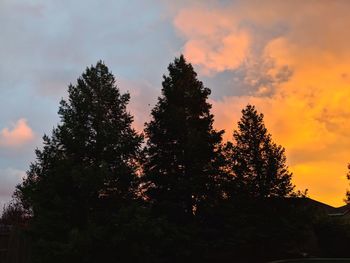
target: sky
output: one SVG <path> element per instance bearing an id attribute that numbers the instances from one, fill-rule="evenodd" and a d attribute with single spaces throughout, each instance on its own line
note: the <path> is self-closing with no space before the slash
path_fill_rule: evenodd
<path id="1" fill-rule="evenodd" d="M 231 140 L 242 110 L 249 103 L 255 105 L 264 115 L 266 125 L 274 141 L 285 147 L 289 167 L 293 174 L 293 181 L 299 190 L 308 189 L 311 198 L 336 206 L 344 205 L 345 191 L 350 187 L 346 177 L 347 165 L 350 161 L 350 22 L 350 2 L 345 0 L 283 0 L 232 0 L 182 1 L 160 0 L 98 0 L 55 1 L 51 0 L 0 0 L 0 206 L 10 200 L 14 188 L 25 176 L 31 162 L 35 161 L 34 149 L 41 146 L 43 134 L 51 134 L 52 128 L 60 121 L 57 113 L 60 99 L 67 96 L 67 87 L 77 79 L 86 68 L 100 60 L 104 61 L 116 77 L 118 86 L 124 92 L 129 91 L 131 95 L 129 109 L 134 116 L 136 129 L 142 131 L 143 125 L 149 118 L 151 110 L 160 94 L 162 75 L 167 73 L 167 65 L 182 53 L 194 67 L 203 83 L 212 90 L 210 99 L 215 117 L 215 128 L 225 130 L 224 141 Z"/>

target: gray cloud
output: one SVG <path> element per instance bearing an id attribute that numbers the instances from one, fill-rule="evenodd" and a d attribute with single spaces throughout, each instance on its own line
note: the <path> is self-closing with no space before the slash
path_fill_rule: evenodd
<path id="1" fill-rule="evenodd" d="M 280 85 L 281 84 L 288 81 L 293 76 L 293 70 L 287 65 L 281 66 L 277 66 L 272 58 L 265 57 L 261 57 L 257 59 L 248 60 L 235 70 L 227 70 L 210 77 L 204 77 L 206 85 L 212 89 L 214 99 L 221 99 L 226 96 L 272 96 Z"/>

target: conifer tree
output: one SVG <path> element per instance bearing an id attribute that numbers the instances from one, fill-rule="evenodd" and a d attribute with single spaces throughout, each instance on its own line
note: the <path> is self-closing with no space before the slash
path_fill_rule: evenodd
<path id="1" fill-rule="evenodd" d="M 228 171 L 231 173 L 230 188 L 231 195 L 237 194 L 255 198 L 272 197 L 284 197 L 292 194 L 294 187 L 291 182 L 292 174 L 289 172 L 286 164 L 285 149 L 281 146 L 274 143 L 263 122 L 263 114 L 259 114 L 253 105 L 248 105 L 242 112 L 242 116 L 238 124 L 238 130 L 234 131 L 233 136 L 234 140 L 233 144 L 229 142 L 226 147 L 226 153 L 228 161 Z"/>
<path id="2" fill-rule="evenodd" d="M 84 229 L 90 224 L 99 224 L 98 220 L 109 220 L 106 218 L 114 213 L 112 208 L 105 205 L 131 200 L 134 195 L 134 185 L 136 178 L 136 158 L 139 152 L 142 139 L 131 126 L 133 119 L 126 109 L 127 104 L 130 98 L 129 93 L 121 94 L 115 82 L 115 78 L 104 63 L 100 61 L 94 66 L 89 67 L 77 81 L 77 85 L 70 85 L 68 90 L 69 94 L 68 100 L 62 100 L 60 104 L 59 113 L 62 122 L 53 130 L 52 135 L 43 137 L 44 148 L 36 151 L 37 160 L 31 165 L 26 178 L 17 188 L 15 195 L 32 214 L 32 229 L 38 239 L 45 240 L 44 245 L 53 242 L 53 247 L 41 249 L 48 251 L 53 248 L 59 250 L 68 239 L 74 229 Z M 42 256 L 43 263 L 48 259 Z M 63 261 L 62 257 L 58 257 L 58 261 Z"/>
<path id="3" fill-rule="evenodd" d="M 148 140 L 146 149 L 147 159 L 144 168 L 146 181 L 148 186 L 147 195 L 155 204 L 158 208 L 163 209 L 166 214 L 173 214 L 175 218 L 184 215 L 191 216 L 206 202 L 213 201 L 218 194 L 216 186 L 219 177 L 220 145 L 223 131 L 216 132 L 213 128 L 213 116 L 210 112 L 211 106 L 207 101 L 211 92 L 209 88 L 204 87 L 202 82 L 197 79 L 197 75 L 191 64 L 187 63 L 182 55 L 168 66 L 169 73 L 162 82 L 162 94 L 151 114 L 152 118 L 150 122 L 146 124 L 145 132 Z"/>

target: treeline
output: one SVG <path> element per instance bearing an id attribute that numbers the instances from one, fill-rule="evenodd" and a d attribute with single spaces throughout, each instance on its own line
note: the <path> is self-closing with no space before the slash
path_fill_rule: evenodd
<path id="1" fill-rule="evenodd" d="M 261 262 L 275 258 L 294 257 L 318 250 L 305 243 L 315 238 L 310 211 L 296 204 L 293 200 L 303 197 L 304 193 L 296 192 L 286 162 L 284 148 L 274 143 L 264 124 L 263 115 L 250 105 L 243 109 L 238 128 L 233 134 L 233 142 L 223 143 L 222 138 L 224 132 L 213 129 L 214 117 L 207 99 L 211 91 L 198 79 L 193 67 L 181 56 L 168 66 L 168 74 L 163 77 L 161 95 L 151 113 L 150 121 L 146 123 L 144 133 L 140 134 L 132 128 L 133 116 L 126 110 L 131 95 L 121 93 L 112 74 L 103 62 L 87 68 L 75 85 L 68 85 L 68 99 L 61 101 L 58 113 L 61 120 L 50 136 L 43 136 L 44 147 L 36 150 L 36 161 L 32 163 L 23 182 L 17 186 L 14 196 L 18 203 L 14 206 L 26 219 L 20 222 L 31 244 L 31 262 L 218 262 L 222 261 L 241 262 Z"/>

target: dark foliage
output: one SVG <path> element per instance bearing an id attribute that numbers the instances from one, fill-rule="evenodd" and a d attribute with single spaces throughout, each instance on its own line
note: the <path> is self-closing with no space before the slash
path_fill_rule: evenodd
<path id="1" fill-rule="evenodd" d="M 115 83 L 114 77 L 102 62 L 98 62 L 95 66 L 88 68 L 78 80 L 76 85 L 69 85 L 69 100 L 62 100 L 59 112 L 61 119 L 61 124 L 53 130 L 52 137 L 44 136 L 44 146 L 42 150 L 36 150 L 37 161 L 32 164 L 23 183 L 17 187 L 16 196 L 33 215 L 31 227 L 33 238 L 38 241 L 34 244 L 34 259 L 39 262 L 64 262 L 64 258 L 68 257 L 78 248 L 70 246 L 75 233 L 86 230 L 92 225 L 102 225 L 106 222 L 111 223 L 108 219 L 114 215 L 119 204 L 131 201 L 135 196 L 136 184 L 137 157 L 142 139 L 131 127 L 132 117 L 126 110 L 126 106 L 129 100 L 129 94 L 121 95 Z"/>
<path id="2" fill-rule="evenodd" d="M 232 180 L 229 180 L 230 185 L 228 195 L 236 194 L 246 196 L 250 198 L 283 197 L 290 195 L 293 191 L 294 187 L 291 182 L 292 175 L 288 170 L 286 163 L 285 149 L 272 141 L 271 136 L 267 131 L 263 121 L 263 114 L 259 114 L 253 105 L 248 105 L 242 112 L 242 116 L 238 124 L 238 130 L 234 131 L 233 136 L 234 140 L 233 144 L 229 142 L 226 146 L 226 154 L 228 161 L 228 171 L 231 175 Z"/>
<path id="3" fill-rule="evenodd" d="M 210 92 L 209 88 L 204 87 L 202 82 L 197 79 L 197 75 L 193 69 L 192 65 L 186 62 L 183 55 L 168 66 L 169 75 L 164 77 L 162 85 L 162 96 L 158 98 L 158 103 L 152 111 L 152 120 L 146 124 L 147 145 L 146 150 L 147 157 L 144 168 L 147 191 L 147 195 L 154 204 L 163 213 L 167 214 L 172 218 L 189 217 L 198 212 L 202 205 L 211 203 L 220 196 L 217 187 L 220 175 L 221 143 L 223 131 L 216 132 L 213 128 L 213 116 L 210 112 L 211 106 L 207 101 Z"/>
<path id="4" fill-rule="evenodd" d="M 350 204 L 350 191 L 348 190 L 347 189 L 345 201 L 347 204 Z M 348 167 L 348 171 L 347 176 L 346 174 L 348 180 L 350 180 L 350 164 L 348 164 L 347 169 Z"/>
<path id="5" fill-rule="evenodd" d="M 0 224 L 4 225 L 19 226 L 24 226 L 28 223 L 29 217 L 26 210 L 25 210 L 21 204 L 21 203 L 15 201 L 11 201 L 11 202 L 5 205 L 4 205 L 1 218 L 0 219 Z"/>
<path id="6" fill-rule="evenodd" d="M 315 245 L 313 229 L 314 215 L 308 208 L 299 205 L 291 200 L 287 200 L 283 198 L 263 199 L 239 199 L 237 198 L 233 201 L 230 200 L 222 203 L 208 214 L 206 224 L 201 227 L 201 231 L 206 235 L 202 240 L 207 240 L 206 249 L 202 251 L 203 262 L 212 262 L 217 260 L 220 262 L 234 258 L 236 262 L 266 262 L 274 259 L 293 258 L 301 257 L 304 255 L 315 255 L 317 252 L 317 245 Z"/>

